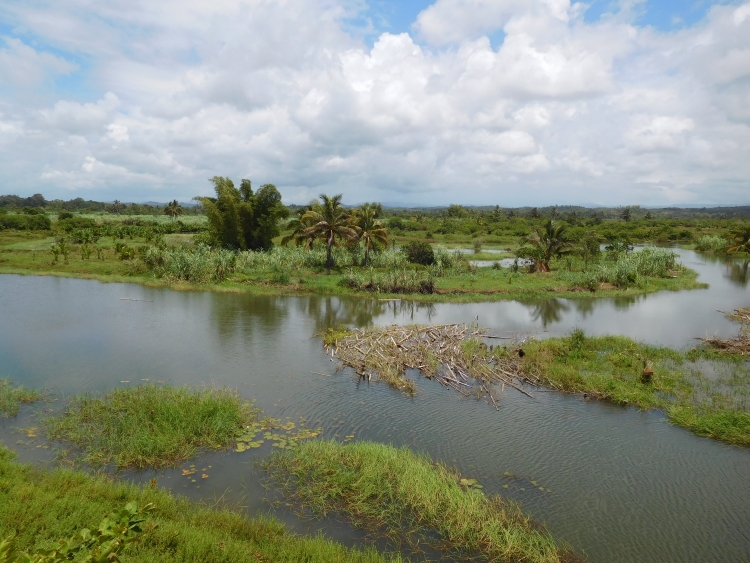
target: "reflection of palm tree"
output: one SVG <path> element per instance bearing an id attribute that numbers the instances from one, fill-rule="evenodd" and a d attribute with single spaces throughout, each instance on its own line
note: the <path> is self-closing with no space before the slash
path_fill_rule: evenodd
<path id="1" fill-rule="evenodd" d="M 732 282 L 741 287 L 746 287 L 750 279 L 750 270 L 749 272 L 750 261 L 746 260 L 742 263 L 736 262 L 731 262 L 727 263 L 729 271 L 729 278 Z"/>
<path id="2" fill-rule="evenodd" d="M 337 238 L 356 239 L 356 232 L 349 225 L 349 216 L 341 204 L 341 194 L 330 197 L 325 194 L 321 194 L 319 203 L 315 204 L 312 209 L 303 215 L 300 220 L 304 222 L 309 222 L 311 226 L 305 229 L 305 234 L 325 241 L 327 254 L 326 266 L 329 270 L 333 265 L 332 246 L 338 246 Z"/>
<path id="3" fill-rule="evenodd" d="M 582 315 L 583 318 L 587 318 L 594 311 L 596 307 L 601 301 L 594 298 L 588 298 L 584 299 L 577 299 L 573 301 L 573 303 L 577 312 Z"/>
<path id="4" fill-rule="evenodd" d="M 563 301 L 559 299 L 548 299 L 534 303 L 532 306 L 531 314 L 533 322 L 541 320 L 542 324 L 546 328 L 548 324 L 561 321 L 562 313 L 569 311 L 570 307 Z"/>

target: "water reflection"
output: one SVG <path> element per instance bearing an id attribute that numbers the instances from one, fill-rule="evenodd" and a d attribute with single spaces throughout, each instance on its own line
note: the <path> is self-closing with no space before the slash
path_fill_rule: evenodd
<path id="1" fill-rule="evenodd" d="M 731 262 L 727 263 L 727 275 L 728 279 L 738 286 L 742 287 L 746 287 L 750 278 L 749 273 L 749 269 L 750 261 L 746 260 L 742 263 L 736 262 Z"/>
<path id="2" fill-rule="evenodd" d="M 565 314 L 570 310 L 570 305 L 561 299 L 554 298 L 530 304 L 530 313 L 531 319 L 535 322 L 541 321 L 543 327 L 546 328 L 549 324 L 560 322 Z"/>

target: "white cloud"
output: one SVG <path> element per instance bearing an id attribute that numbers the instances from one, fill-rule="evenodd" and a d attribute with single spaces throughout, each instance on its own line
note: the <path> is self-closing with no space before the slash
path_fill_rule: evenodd
<path id="1" fill-rule="evenodd" d="M 349 203 L 367 200 L 519 204 L 581 202 L 648 204 L 679 201 L 747 203 L 750 169 L 750 6 L 715 6 L 698 25 L 668 35 L 632 24 L 625 11 L 594 24 L 582 21 L 583 5 L 565 0 L 438 0 L 419 15 L 412 34 L 383 34 L 370 49 L 345 31 L 341 18 L 356 7 L 333 0 L 239 0 L 150 2 L 117 0 L 40 1 L 0 7 L 5 19 L 37 39 L 36 43 L 6 36 L 0 53 L 0 164 L 4 171 L 0 192 L 39 191 L 52 198 L 55 191 L 85 189 L 106 199 L 156 199 L 187 198 L 211 190 L 206 179 L 218 174 L 278 184 L 287 201 L 305 202 L 320 192 L 344 192 Z M 50 102 L 18 95 L 77 69 L 54 51 L 88 63 L 76 72 L 82 86 L 79 93 L 69 87 Z M 494 49 L 487 35 L 500 30 L 505 36 Z"/>

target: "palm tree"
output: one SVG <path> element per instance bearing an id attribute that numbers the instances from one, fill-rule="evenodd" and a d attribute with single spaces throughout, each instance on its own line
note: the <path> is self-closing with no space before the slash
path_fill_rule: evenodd
<path id="1" fill-rule="evenodd" d="M 309 222 L 310 226 L 304 229 L 305 235 L 324 240 L 326 244 L 327 256 L 326 266 L 329 271 L 333 265 L 332 248 L 338 245 L 336 238 L 356 239 L 357 232 L 349 226 L 350 217 L 341 204 L 341 194 L 330 197 L 321 193 L 319 202 L 315 203 L 312 208 L 301 217 L 300 221 Z"/>
<path id="2" fill-rule="evenodd" d="M 304 220 L 303 218 L 307 212 L 311 210 L 312 204 L 299 210 L 296 216 L 287 224 L 287 228 L 292 230 L 290 234 L 283 237 L 281 243 L 285 247 L 289 242 L 294 241 L 297 246 L 303 246 L 307 249 L 311 249 L 316 235 L 310 235 L 306 233 L 307 229 L 312 226 L 312 221 L 308 219 Z"/>
<path id="3" fill-rule="evenodd" d="M 548 219 L 542 228 L 539 228 L 533 233 L 527 237 L 526 243 L 533 247 L 531 256 L 535 261 L 537 270 L 543 272 L 549 272 L 549 263 L 553 257 L 559 256 L 570 251 L 572 246 L 567 239 L 565 232 L 567 228 L 564 224 L 558 223 L 554 220 Z"/>
<path id="4" fill-rule="evenodd" d="M 171 202 L 167 204 L 164 210 L 164 213 L 169 216 L 174 220 L 180 215 L 184 212 L 182 208 L 176 199 Z"/>
<path id="5" fill-rule="evenodd" d="M 388 246 L 388 237 L 386 229 L 378 218 L 379 206 L 366 203 L 358 208 L 352 216 L 351 223 L 357 235 L 359 241 L 363 241 L 365 248 L 365 255 L 364 264 L 369 265 L 369 253 L 372 248 L 376 248 L 378 244 Z"/>
<path id="6" fill-rule="evenodd" d="M 750 224 L 745 224 L 732 231 L 731 236 L 731 241 L 725 249 L 727 253 L 743 252 L 750 253 Z"/>

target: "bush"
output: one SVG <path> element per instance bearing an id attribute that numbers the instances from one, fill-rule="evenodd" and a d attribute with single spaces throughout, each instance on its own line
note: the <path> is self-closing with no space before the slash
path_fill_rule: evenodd
<path id="1" fill-rule="evenodd" d="M 51 220 L 45 215 L 30 215 L 7 214 L 3 215 L 0 215 L 0 230 L 6 229 L 27 230 L 49 230 L 51 227 Z"/>
<path id="2" fill-rule="evenodd" d="M 429 243 L 418 241 L 413 241 L 401 247 L 402 252 L 404 252 L 409 262 L 428 266 L 433 264 L 435 260 L 433 249 Z"/>
<path id="3" fill-rule="evenodd" d="M 722 237 L 714 235 L 704 235 L 699 238 L 696 245 L 696 251 L 721 253 L 729 244 L 727 240 Z"/>
<path id="4" fill-rule="evenodd" d="M 74 217 L 74 214 L 68 211 L 63 211 L 58 214 L 58 220 L 71 219 Z"/>

